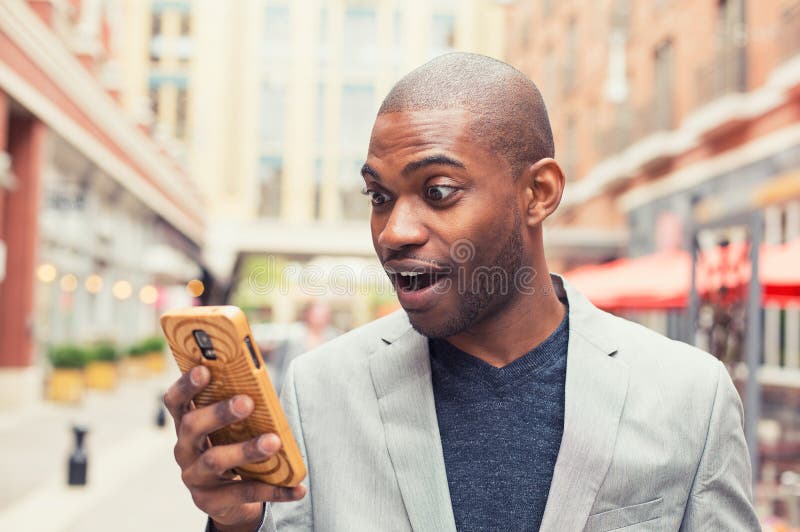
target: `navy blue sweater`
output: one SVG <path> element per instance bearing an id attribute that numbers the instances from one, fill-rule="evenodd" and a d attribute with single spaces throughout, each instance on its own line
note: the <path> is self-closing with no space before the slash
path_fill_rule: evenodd
<path id="1" fill-rule="evenodd" d="M 496 368 L 462 351 L 443 340 L 430 340 L 433 389 L 452 506 L 458 531 L 536 531 L 540 526 L 563 433 L 565 385 L 568 336 L 568 320 L 566 316 L 558 328 L 541 344 L 515 361 L 501 368 Z"/>

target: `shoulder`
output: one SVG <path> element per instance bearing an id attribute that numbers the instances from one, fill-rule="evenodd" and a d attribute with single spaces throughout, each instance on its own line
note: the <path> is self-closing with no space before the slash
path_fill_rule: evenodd
<path id="1" fill-rule="evenodd" d="M 632 365 L 653 366 L 663 367 L 667 366 L 684 367 L 687 371 L 694 372 L 698 371 L 716 373 L 721 362 L 710 354 L 698 348 L 687 343 L 671 339 L 642 325 L 599 310 L 603 314 L 602 318 L 606 323 L 605 327 L 613 334 L 612 340 L 617 344 L 619 358 Z"/>
<path id="2" fill-rule="evenodd" d="M 694 346 L 667 337 L 637 323 L 598 310 L 598 319 L 602 322 L 608 341 L 616 350 L 614 358 L 628 367 L 630 374 L 629 392 L 636 398 L 644 395 L 662 399 L 664 405 L 674 405 L 680 409 L 688 407 L 708 415 L 715 400 L 721 379 L 731 380 L 723 364 L 710 354 Z"/>

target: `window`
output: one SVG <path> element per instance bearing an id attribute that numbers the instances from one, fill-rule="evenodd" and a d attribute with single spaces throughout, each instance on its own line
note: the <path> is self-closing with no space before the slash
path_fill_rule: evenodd
<path id="1" fill-rule="evenodd" d="M 430 55 L 433 57 L 452 51 L 455 43 L 455 17 L 451 15 L 437 14 L 433 16 L 431 31 L 431 46 Z"/>
<path id="2" fill-rule="evenodd" d="M 155 38 L 162 35 L 162 12 L 153 12 L 151 19 L 151 36 Z"/>
<path id="3" fill-rule="evenodd" d="M 567 55 L 562 77 L 563 85 L 564 92 L 570 92 L 575 88 L 577 75 L 577 31 L 575 18 L 570 20 L 567 30 L 566 41 L 566 51 Z"/>
<path id="4" fill-rule="evenodd" d="M 342 217 L 347 220 L 365 220 L 369 218 L 370 208 L 369 199 L 362 194 L 364 183 L 360 173 L 362 162 L 355 160 L 346 160 L 341 161 L 338 182 L 340 193 Z"/>
<path id="5" fill-rule="evenodd" d="M 285 134 L 285 110 L 286 100 L 285 87 L 267 83 L 262 86 L 261 103 L 261 110 L 260 131 L 262 143 L 274 145 L 283 145 Z"/>
<path id="6" fill-rule="evenodd" d="M 159 86 L 151 86 L 148 91 L 149 107 L 151 112 L 153 124 L 157 123 L 159 118 Z"/>
<path id="7" fill-rule="evenodd" d="M 404 38 L 404 16 L 402 10 L 396 10 L 393 15 L 392 28 L 392 59 L 394 68 L 398 70 L 403 68 L 406 55 L 406 42 Z"/>
<path id="8" fill-rule="evenodd" d="M 377 18 L 374 10 L 367 8 L 349 8 L 345 10 L 343 36 L 343 57 L 346 65 L 355 70 L 369 69 L 376 65 L 378 56 L 377 37 Z"/>
<path id="9" fill-rule="evenodd" d="M 322 7 L 319 13 L 319 17 L 317 37 L 317 61 L 319 67 L 326 67 L 329 59 L 329 23 L 328 10 L 326 7 Z"/>
<path id="10" fill-rule="evenodd" d="M 186 87 L 178 88 L 176 106 L 176 117 L 175 136 L 180 139 L 185 139 L 187 130 L 188 110 L 188 96 Z"/>
<path id="11" fill-rule="evenodd" d="M 744 46 L 745 30 L 744 26 L 745 22 L 742 0 L 719 0 L 717 25 L 718 29 L 718 57 L 719 71 L 722 79 L 718 82 L 723 93 L 737 90 L 745 90 L 745 61 Z"/>
<path id="12" fill-rule="evenodd" d="M 281 184 L 283 172 L 283 162 L 281 157 L 262 157 L 259 164 L 258 197 L 258 205 L 257 212 L 259 217 L 276 217 L 280 216 Z"/>
<path id="13" fill-rule="evenodd" d="M 191 36 L 191 13 L 187 11 L 183 11 L 180 15 L 180 36 Z"/>
<path id="14" fill-rule="evenodd" d="M 673 62 L 673 49 L 671 41 L 666 41 L 657 47 L 654 54 L 655 68 L 654 93 L 654 117 L 656 130 L 671 129 L 673 125 L 673 110 L 672 106 L 673 92 L 673 73 L 674 69 Z"/>
<path id="15" fill-rule="evenodd" d="M 340 125 L 340 137 L 342 145 L 346 149 L 357 151 L 365 151 L 368 143 L 372 124 L 376 110 L 374 104 L 374 90 L 373 86 L 351 85 L 344 85 L 342 93 L 342 99 Z"/>
<path id="16" fill-rule="evenodd" d="M 567 117 L 566 131 L 565 176 L 567 180 L 575 180 L 576 167 L 577 151 L 577 129 L 574 117 Z"/>
<path id="17" fill-rule="evenodd" d="M 324 168 L 322 159 L 317 158 L 315 161 L 313 181 L 313 195 L 314 199 L 313 212 L 312 214 L 315 219 L 319 219 L 321 215 L 321 203 L 322 185 Z"/>
<path id="18" fill-rule="evenodd" d="M 325 119 L 326 108 L 325 103 L 325 85 L 319 83 L 317 86 L 315 108 L 315 131 L 314 131 L 316 147 L 319 153 L 322 151 L 323 147 L 325 124 L 326 124 Z"/>
<path id="19" fill-rule="evenodd" d="M 290 13 L 288 7 L 282 6 L 270 6 L 266 8 L 265 17 L 265 23 L 263 36 L 262 49 L 263 54 L 269 58 L 276 59 L 288 60 L 289 56 L 291 40 Z"/>

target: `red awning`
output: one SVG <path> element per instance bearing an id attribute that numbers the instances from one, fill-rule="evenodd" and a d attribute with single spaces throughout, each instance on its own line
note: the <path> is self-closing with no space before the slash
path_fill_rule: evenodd
<path id="1" fill-rule="evenodd" d="M 687 307 L 691 283 L 691 260 L 688 252 L 677 250 L 633 258 L 623 258 L 605 264 L 582 266 L 564 274 L 565 278 L 589 298 L 596 306 L 609 310 L 638 309 L 666 309 Z M 800 304 L 800 239 L 784 245 L 762 246 L 759 261 L 759 277 L 763 287 L 765 305 L 775 305 Z M 723 286 L 734 287 L 741 286 L 749 281 L 751 271 L 748 254 L 748 245 L 744 243 L 734 243 L 728 246 L 702 251 L 698 259 L 697 274 L 697 286 L 700 293 L 713 293 Z"/>

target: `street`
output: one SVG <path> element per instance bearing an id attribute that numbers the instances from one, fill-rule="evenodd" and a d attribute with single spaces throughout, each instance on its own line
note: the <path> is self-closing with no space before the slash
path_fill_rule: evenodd
<path id="1" fill-rule="evenodd" d="M 178 374 L 172 367 L 166 376 L 135 381 L 123 380 L 119 388 L 111 393 L 89 392 L 80 406 L 66 406 L 43 403 L 13 414 L 0 417 L 0 438 L 4 450 L 0 463 L 3 487 L 0 491 L 0 529 L 37 532 L 106 531 L 202 531 L 205 524 L 205 516 L 193 506 L 189 493 L 181 483 L 179 470 L 171 457 L 175 436 L 171 420 L 167 416 L 167 426 L 159 429 L 155 423 L 159 396 Z M 66 482 L 68 458 L 75 444 L 71 429 L 73 421 L 84 424 L 90 429 L 86 441 L 88 460 L 88 481 L 85 487 L 69 487 Z"/>

